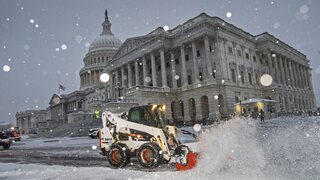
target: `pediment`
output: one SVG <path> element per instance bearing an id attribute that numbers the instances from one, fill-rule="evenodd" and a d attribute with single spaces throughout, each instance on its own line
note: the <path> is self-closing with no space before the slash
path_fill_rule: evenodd
<path id="1" fill-rule="evenodd" d="M 55 94 L 54 93 L 49 102 L 49 104 L 50 106 L 58 104 L 61 102 L 61 97 L 59 95 Z"/>
<path id="2" fill-rule="evenodd" d="M 124 43 L 123 42 L 116 53 L 113 57 L 113 59 L 116 59 L 126 53 L 131 51 L 136 48 L 141 46 L 143 44 L 151 40 L 154 36 L 155 35 L 145 35 L 147 36 L 142 36 L 131 38 L 126 39 Z"/>

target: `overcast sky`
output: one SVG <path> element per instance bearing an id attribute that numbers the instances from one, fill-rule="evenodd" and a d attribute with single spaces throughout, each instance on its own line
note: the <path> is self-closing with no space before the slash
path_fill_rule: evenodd
<path id="1" fill-rule="evenodd" d="M 266 32 L 270 33 L 306 55 L 313 69 L 313 78 L 314 90 L 320 105 L 320 44 L 320 19 L 320 1 L 316 0 L 303 1 L 299 0 L 239 0 L 229 1 L 171 0 L 164 1 L 142 0 L 128 1 L 86 0 L 0 0 L 0 116 L 0 122 L 15 122 L 15 112 L 31 109 L 46 109 L 53 93 L 57 93 L 59 79 L 66 88 L 64 94 L 79 89 L 79 71 L 83 66 L 83 57 L 87 53 L 89 44 L 102 32 L 101 24 L 104 19 L 104 10 L 108 9 L 113 32 L 122 42 L 127 38 L 134 36 L 144 35 L 157 27 L 167 25 L 170 29 L 204 12 L 211 16 L 217 16 L 254 35 Z M 226 16 L 227 12 L 231 12 L 231 17 Z"/>

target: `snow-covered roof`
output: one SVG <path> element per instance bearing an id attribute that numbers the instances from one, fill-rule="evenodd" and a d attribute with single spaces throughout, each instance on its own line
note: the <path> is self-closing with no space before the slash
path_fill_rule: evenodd
<path id="1" fill-rule="evenodd" d="M 264 102 L 276 102 L 278 101 L 267 99 L 253 98 L 243 101 L 241 101 L 241 105 L 253 103 Z M 236 103 L 233 105 L 240 105 L 240 102 Z"/>

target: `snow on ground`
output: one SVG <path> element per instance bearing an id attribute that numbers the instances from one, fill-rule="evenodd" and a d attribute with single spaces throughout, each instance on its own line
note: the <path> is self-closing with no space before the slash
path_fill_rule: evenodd
<path id="1" fill-rule="evenodd" d="M 182 172 L 175 171 L 147 172 L 144 170 L 140 171 L 125 169 L 113 169 L 105 167 L 77 167 L 53 166 L 29 164 L 0 163 L 0 179 L 127 179 L 173 179 L 177 180 L 182 179 L 319 179 L 320 175 L 320 117 L 283 117 L 267 121 L 268 122 L 261 124 L 253 119 L 243 119 L 236 117 L 231 120 L 205 130 L 200 133 L 200 142 L 192 144 L 200 153 L 197 167 L 191 170 Z"/>

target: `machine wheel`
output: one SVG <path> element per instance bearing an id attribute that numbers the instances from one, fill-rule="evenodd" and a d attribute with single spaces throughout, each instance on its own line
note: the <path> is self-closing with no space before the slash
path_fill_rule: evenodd
<path id="1" fill-rule="evenodd" d="M 9 149 L 10 148 L 10 144 L 8 143 L 6 143 L 2 145 L 4 149 Z"/>
<path id="2" fill-rule="evenodd" d="M 159 166 L 162 161 L 163 163 L 163 155 L 162 155 L 160 147 L 157 144 L 153 143 L 146 143 L 142 145 L 141 145 L 138 151 L 137 157 L 139 162 L 141 165 L 142 166 L 146 168 L 155 168 Z"/>
<path id="3" fill-rule="evenodd" d="M 108 152 L 107 151 L 108 159 L 109 162 L 112 166 L 120 168 L 126 166 L 130 161 L 130 152 L 128 147 L 124 144 L 117 143 L 112 145 L 111 146 Z"/>

